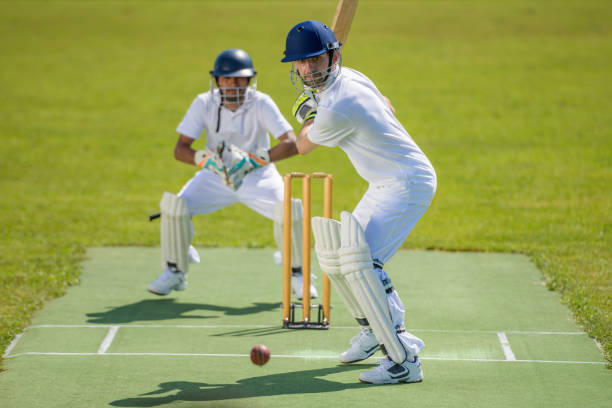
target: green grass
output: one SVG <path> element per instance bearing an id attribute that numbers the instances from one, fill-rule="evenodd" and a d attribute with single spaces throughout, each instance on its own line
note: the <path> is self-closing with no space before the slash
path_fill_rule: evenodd
<path id="1" fill-rule="evenodd" d="M 369 75 L 393 102 L 400 120 L 434 163 L 440 182 L 434 203 L 405 244 L 406 248 L 516 252 L 528 254 L 542 270 L 543 281 L 560 295 L 587 332 L 601 343 L 607 360 L 612 360 L 612 120 L 612 83 L 608 80 L 612 64 L 612 9 L 607 1 L 413 2 L 361 0 L 344 55 L 344 63 Z M 299 19 L 314 18 L 331 21 L 336 1 L 296 5 L 284 2 L 116 2 L 0 2 L 0 232 L 0 350 L 4 349 L 46 300 L 61 295 L 68 285 L 77 284 L 86 246 L 158 245 L 158 224 L 148 223 L 145 215 L 156 210 L 163 190 L 176 192 L 195 170 L 173 160 L 174 130 L 195 95 L 208 89 L 208 72 L 218 51 L 231 47 L 246 48 L 255 60 L 259 88 L 272 95 L 286 115 L 296 94 L 287 77 L 288 66 L 280 63 L 286 33 Z M 195 220 L 197 246 L 272 247 L 271 223 L 238 205 Z M 335 212 L 353 207 L 366 188 L 340 150 L 321 148 L 311 155 L 280 162 L 279 170 L 328 171 L 335 175 Z"/>

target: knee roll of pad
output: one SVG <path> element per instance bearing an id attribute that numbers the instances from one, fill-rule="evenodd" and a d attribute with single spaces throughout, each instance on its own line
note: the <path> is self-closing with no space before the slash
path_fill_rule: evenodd
<path id="1" fill-rule="evenodd" d="M 340 224 L 338 221 L 321 217 L 313 217 L 311 222 L 313 233 L 315 240 L 315 251 L 322 270 L 329 275 L 340 275 L 340 264 L 338 250 L 341 244 L 340 239 Z"/>

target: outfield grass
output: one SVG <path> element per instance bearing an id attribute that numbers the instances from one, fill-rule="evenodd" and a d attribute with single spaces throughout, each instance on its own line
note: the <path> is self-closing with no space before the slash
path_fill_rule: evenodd
<path id="1" fill-rule="evenodd" d="M 404 247 L 527 253 L 542 270 L 543 282 L 557 292 L 589 334 L 600 342 L 607 360 L 612 360 L 612 191 L 612 83 L 608 80 L 612 64 L 612 9 L 607 1 L 505 2 L 378 2 L 361 0 L 344 55 L 344 63 L 369 75 L 392 101 L 403 124 L 432 161 L 438 173 L 439 188 L 432 206 Z M 300 19 L 315 18 L 331 21 L 336 0 L 296 6 L 286 2 L 0 2 L 0 90 L 0 231 L 0 350 L 4 349 L 46 300 L 61 295 L 68 285 L 77 284 L 85 247 L 115 245 L 158 245 L 158 225 L 146 222 L 146 214 L 156 210 L 163 190 L 176 192 L 195 170 L 173 160 L 174 130 L 195 94 L 208 89 L 208 72 L 217 53 L 228 47 L 243 47 L 252 54 L 258 72 L 258 88 L 272 95 L 286 114 L 296 94 L 288 79 L 288 66 L 279 63 L 287 30 Z M 196 246 L 272 247 L 271 223 L 238 205 L 196 220 Z M 326 171 L 335 174 L 335 212 L 353 207 L 366 188 L 339 149 L 319 148 L 315 153 L 280 163 L 279 170 Z"/>

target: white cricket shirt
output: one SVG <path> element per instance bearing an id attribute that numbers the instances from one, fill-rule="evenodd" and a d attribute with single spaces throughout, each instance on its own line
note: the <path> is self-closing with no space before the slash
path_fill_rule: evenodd
<path id="1" fill-rule="evenodd" d="M 201 94 L 196 97 L 177 128 L 177 132 L 194 139 L 199 139 L 203 132 L 206 132 L 206 146 L 213 149 L 224 140 L 227 145 L 233 144 L 246 151 L 254 151 L 258 148 L 270 149 L 269 131 L 275 139 L 293 129 L 280 112 L 276 104 L 268 95 L 258 91 L 248 90 L 249 96 L 245 102 L 234 112 L 222 107 L 219 115 L 219 104 L 218 89 L 215 89 L 216 97 L 209 91 Z"/>
<path id="2" fill-rule="evenodd" d="M 338 76 L 331 86 L 317 94 L 319 100 L 314 123 L 307 136 L 314 143 L 330 147 L 338 146 L 345 152 L 360 176 L 370 183 L 378 183 L 393 180 L 409 180 L 419 176 L 435 179 L 435 172 L 430 162 L 392 113 L 383 96 L 369 78 L 350 68 L 342 67 Z"/>

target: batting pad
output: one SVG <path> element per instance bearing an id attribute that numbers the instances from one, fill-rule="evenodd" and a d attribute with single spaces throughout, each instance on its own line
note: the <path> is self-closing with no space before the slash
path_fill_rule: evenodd
<path id="1" fill-rule="evenodd" d="M 303 239 L 302 235 L 303 231 L 303 221 L 302 204 L 300 199 L 292 199 L 291 207 L 292 211 L 291 218 L 292 222 L 291 257 L 292 268 L 302 267 L 302 247 Z M 282 254 L 283 242 L 284 205 L 282 201 L 275 204 L 274 213 L 274 235 L 275 241 Z"/>
<path id="2" fill-rule="evenodd" d="M 176 265 L 176 268 L 185 273 L 188 271 L 189 263 L 191 258 L 195 258 L 194 254 L 190 257 L 190 246 L 193 235 L 193 225 L 191 219 L 191 215 L 188 209 L 185 199 L 170 193 L 164 192 L 160 205 L 161 213 L 161 240 L 162 256 L 161 254 L 162 269 L 168 268 L 169 263 Z"/>
<path id="3" fill-rule="evenodd" d="M 341 227 L 340 222 L 332 219 L 320 217 L 312 217 L 312 229 L 315 241 L 315 250 L 321 270 L 327 274 L 343 300 L 350 312 L 360 325 L 364 326 L 368 326 L 367 319 L 360 306 L 351 289 L 341 273 L 340 264 L 340 258 L 338 252 L 341 245 L 340 231 Z"/>
<path id="4" fill-rule="evenodd" d="M 370 249 L 365 238 L 365 233 L 355 218 L 350 213 L 343 211 L 341 215 L 341 247 L 339 251 L 341 273 L 345 278 L 353 292 L 356 299 L 358 299 L 378 341 L 384 346 L 389 357 L 395 362 L 401 365 L 409 356 L 407 351 L 402 344 L 392 321 L 384 287 L 373 267 Z"/>

